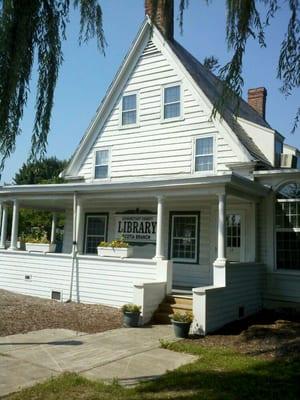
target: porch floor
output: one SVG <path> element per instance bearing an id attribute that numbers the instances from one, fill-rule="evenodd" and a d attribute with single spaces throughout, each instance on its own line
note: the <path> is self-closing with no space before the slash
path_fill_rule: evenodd
<path id="1" fill-rule="evenodd" d="M 177 287 L 173 287 L 171 294 L 173 296 L 191 297 L 192 297 L 193 293 L 192 292 L 192 288 L 184 287 L 175 286 Z"/>

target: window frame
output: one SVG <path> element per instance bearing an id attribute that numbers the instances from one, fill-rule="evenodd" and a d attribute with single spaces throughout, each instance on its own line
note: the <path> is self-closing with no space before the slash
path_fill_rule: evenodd
<path id="1" fill-rule="evenodd" d="M 138 127 L 140 122 L 139 121 L 139 91 L 130 91 L 122 94 L 119 107 L 119 128 L 122 129 L 128 129 Z M 136 114 L 136 119 L 135 123 L 124 125 L 123 126 L 123 98 L 127 96 L 132 96 L 130 95 L 135 95 L 136 97 L 136 110 L 135 108 Z M 133 108 L 132 110 L 128 110 L 124 111 L 124 112 L 129 111 L 134 111 Z"/>
<path id="2" fill-rule="evenodd" d="M 109 147 L 99 147 L 94 149 L 93 158 L 93 181 L 97 181 L 101 182 L 110 180 L 111 174 L 111 148 Z M 102 166 L 97 164 L 96 163 L 96 153 L 100 151 L 108 151 L 108 168 L 107 177 L 103 178 L 96 178 L 95 174 L 95 170 L 96 166 Z M 104 167 L 104 164 L 103 165 Z"/>
<path id="3" fill-rule="evenodd" d="M 199 264 L 200 242 L 200 211 L 171 211 L 169 214 L 169 239 L 168 252 L 168 256 L 170 260 L 177 264 L 190 264 L 192 265 Z M 174 217 L 186 217 L 188 216 L 192 216 L 196 217 L 196 242 L 195 259 L 172 258 L 173 248 L 173 231 L 174 225 L 173 223 Z"/>
<path id="4" fill-rule="evenodd" d="M 192 165 L 192 173 L 199 175 L 205 175 L 214 174 L 216 170 L 216 138 L 214 134 L 201 134 L 203 135 L 198 135 L 193 138 L 193 142 L 192 147 L 193 145 L 192 158 L 193 156 Z M 212 152 L 213 160 L 213 166 L 211 170 L 201 171 L 196 171 L 196 157 L 200 157 L 196 155 L 196 148 L 197 140 L 200 139 L 204 139 L 206 138 L 212 138 L 213 144 L 213 154 Z M 211 154 L 206 154 L 209 155 Z M 206 155 L 201 155 L 204 156 Z"/>
<path id="5" fill-rule="evenodd" d="M 86 255 L 94 255 L 94 253 L 88 253 L 86 252 L 87 240 L 87 229 L 88 219 L 89 217 L 93 217 L 104 216 L 105 218 L 105 226 L 104 241 L 107 241 L 108 234 L 109 214 L 108 212 L 103 212 L 99 213 L 85 213 L 84 226 L 84 231 L 83 250 L 83 254 Z"/>
<path id="6" fill-rule="evenodd" d="M 172 122 L 182 120 L 184 119 L 183 112 L 183 98 L 182 94 L 183 94 L 182 86 L 182 82 L 173 82 L 175 83 L 166 84 L 161 86 L 161 122 L 164 123 Z M 164 108 L 165 104 L 165 89 L 175 87 L 179 85 L 180 97 L 180 108 L 179 106 L 180 112 L 179 116 L 178 116 L 171 118 L 165 118 Z M 173 104 L 178 102 L 173 102 L 175 103 L 167 103 L 169 104 Z"/>

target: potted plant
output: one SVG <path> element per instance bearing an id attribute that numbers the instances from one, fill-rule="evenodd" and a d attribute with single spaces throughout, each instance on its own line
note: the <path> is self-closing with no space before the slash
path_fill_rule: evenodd
<path id="1" fill-rule="evenodd" d="M 24 237 L 26 251 L 37 252 L 41 252 L 45 253 L 48 252 L 55 252 L 56 246 L 56 244 L 50 243 L 50 242 L 47 237 L 47 233 L 45 231 L 39 232 L 37 231 Z"/>
<path id="2" fill-rule="evenodd" d="M 141 306 L 139 306 L 135 304 L 124 304 L 122 308 L 123 316 L 123 320 L 124 326 L 129 327 L 136 327 L 139 325 L 139 321 L 141 312 Z"/>
<path id="3" fill-rule="evenodd" d="M 108 242 L 102 241 L 97 248 L 98 255 L 104 257 L 112 257 L 127 258 L 131 256 L 132 256 L 133 249 L 129 245 L 123 238 L 119 238 L 121 239 L 116 239 L 110 242 Z"/>
<path id="4" fill-rule="evenodd" d="M 190 312 L 185 312 L 183 313 L 177 312 L 170 316 L 171 317 L 171 321 L 174 328 L 174 332 L 176 337 L 181 338 L 187 338 L 188 336 L 191 324 L 193 321 L 193 314 Z"/>

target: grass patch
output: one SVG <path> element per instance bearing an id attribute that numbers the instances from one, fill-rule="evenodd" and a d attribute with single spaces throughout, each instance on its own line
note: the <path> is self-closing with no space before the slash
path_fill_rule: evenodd
<path id="1" fill-rule="evenodd" d="M 59 377 L 7 397 L 8 400 L 60 400 L 64 399 L 73 400 L 106 400 L 110 399 L 117 400 L 148 400 L 152 399 L 159 400 L 169 399 L 188 400 L 238 400 L 242 399 L 263 400 L 292 400 L 300 398 L 299 380 L 300 360 L 296 358 L 292 360 L 277 359 L 273 360 L 266 360 L 245 355 L 223 348 L 207 348 L 191 343 L 179 342 L 173 343 L 163 342 L 162 347 L 172 350 L 194 354 L 199 357 L 197 361 L 170 372 L 153 382 L 142 383 L 135 388 L 125 389 L 115 382 L 109 385 L 99 382 L 92 382 L 75 374 L 64 374 Z"/>

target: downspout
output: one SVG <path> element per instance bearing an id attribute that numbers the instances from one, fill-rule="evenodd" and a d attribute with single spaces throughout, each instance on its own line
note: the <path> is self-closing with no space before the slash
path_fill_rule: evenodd
<path id="1" fill-rule="evenodd" d="M 77 199 L 77 192 L 74 192 L 73 197 L 73 229 L 72 250 L 72 265 L 71 269 L 70 288 L 70 294 L 69 298 L 66 302 L 72 302 L 73 288 L 74 274 L 75 264 L 77 260 L 77 255 L 78 251 L 77 246 Z"/>

